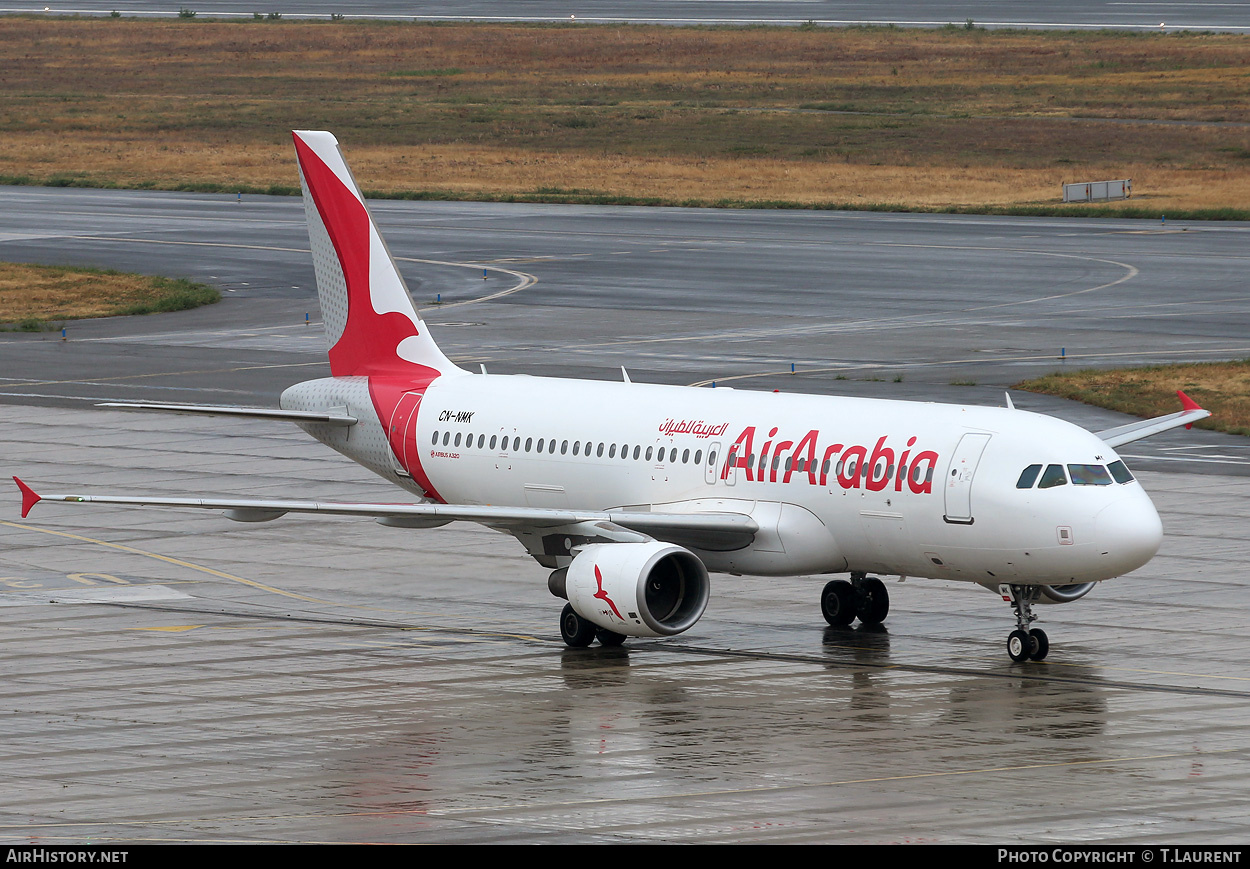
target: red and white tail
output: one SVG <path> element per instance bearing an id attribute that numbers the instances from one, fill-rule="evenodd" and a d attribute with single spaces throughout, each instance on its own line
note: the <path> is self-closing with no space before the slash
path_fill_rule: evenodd
<path id="1" fill-rule="evenodd" d="M 363 197 L 344 159 L 336 138 L 328 132 L 294 131 L 294 137 L 322 315 L 325 324 L 332 376 L 403 375 L 431 369 L 441 374 L 460 370 L 439 349 L 416 311 L 405 284 L 364 203 Z"/>

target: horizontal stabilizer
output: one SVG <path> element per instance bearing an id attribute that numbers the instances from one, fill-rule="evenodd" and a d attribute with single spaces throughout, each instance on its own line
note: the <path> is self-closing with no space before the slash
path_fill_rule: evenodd
<path id="1" fill-rule="evenodd" d="M 1135 422 L 1098 432 L 1097 435 L 1111 447 L 1118 447 L 1181 426 L 1190 427 L 1194 422 L 1211 416 L 1210 412 L 1202 408 L 1182 391 L 1176 392 L 1182 403 L 1183 411 L 1150 419 Z"/>
<path id="2" fill-rule="evenodd" d="M 359 422 L 357 418 L 346 413 L 344 409 L 328 409 L 324 411 L 301 411 L 274 409 L 200 405 L 177 405 L 150 403 L 109 402 L 95 405 L 99 407 L 117 408 L 129 410 L 239 417 L 293 422 L 318 423 L 334 426 L 351 426 Z"/>

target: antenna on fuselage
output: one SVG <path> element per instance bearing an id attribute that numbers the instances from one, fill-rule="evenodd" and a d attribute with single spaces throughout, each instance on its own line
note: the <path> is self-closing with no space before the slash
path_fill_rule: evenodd
<path id="1" fill-rule="evenodd" d="M 1014 403 L 1013 403 L 1009 393 L 1005 391 L 1006 405 L 1008 409 L 1015 409 Z"/>
<path id="2" fill-rule="evenodd" d="M 623 378 L 623 382 L 628 383 L 632 383 L 632 382 L 624 366 L 621 366 L 621 370 Z"/>

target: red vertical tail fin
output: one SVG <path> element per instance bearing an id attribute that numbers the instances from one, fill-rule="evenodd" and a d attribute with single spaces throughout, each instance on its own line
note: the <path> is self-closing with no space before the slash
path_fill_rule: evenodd
<path id="1" fill-rule="evenodd" d="M 422 369 L 442 374 L 460 370 L 438 348 L 417 312 L 403 280 L 364 203 L 363 197 L 344 159 L 336 138 L 328 132 L 295 131 L 293 135 L 299 167 L 321 309 L 326 331 L 333 376 L 402 375 Z"/>

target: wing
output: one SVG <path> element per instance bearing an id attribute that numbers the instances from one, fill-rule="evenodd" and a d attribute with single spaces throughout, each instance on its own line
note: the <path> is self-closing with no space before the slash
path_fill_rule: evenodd
<path id="1" fill-rule="evenodd" d="M 235 521 L 254 522 L 274 520 L 288 513 L 302 513 L 368 517 L 388 526 L 416 528 L 436 527 L 457 520 L 470 521 L 510 532 L 577 527 L 622 528 L 668 542 L 681 542 L 703 549 L 736 549 L 750 544 L 760 526 L 747 514 L 728 512 L 658 512 L 623 510 L 600 511 L 480 505 L 376 503 L 345 503 L 285 500 L 181 498 L 53 493 L 42 497 L 17 477 L 13 477 L 23 495 L 22 518 L 40 501 L 48 502 L 220 510 Z"/>
<path id="2" fill-rule="evenodd" d="M 1183 410 L 1179 412 L 1163 416 L 1131 423 L 1095 433 L 1111 447 L 1117 447 L 1181 426 L 1188 428 L 1195 422 L 1210 416 L 1210 412 L 1202 408 L 1182 391 L 1177 390 L 1177 394 L 1181 401 Z"/>

